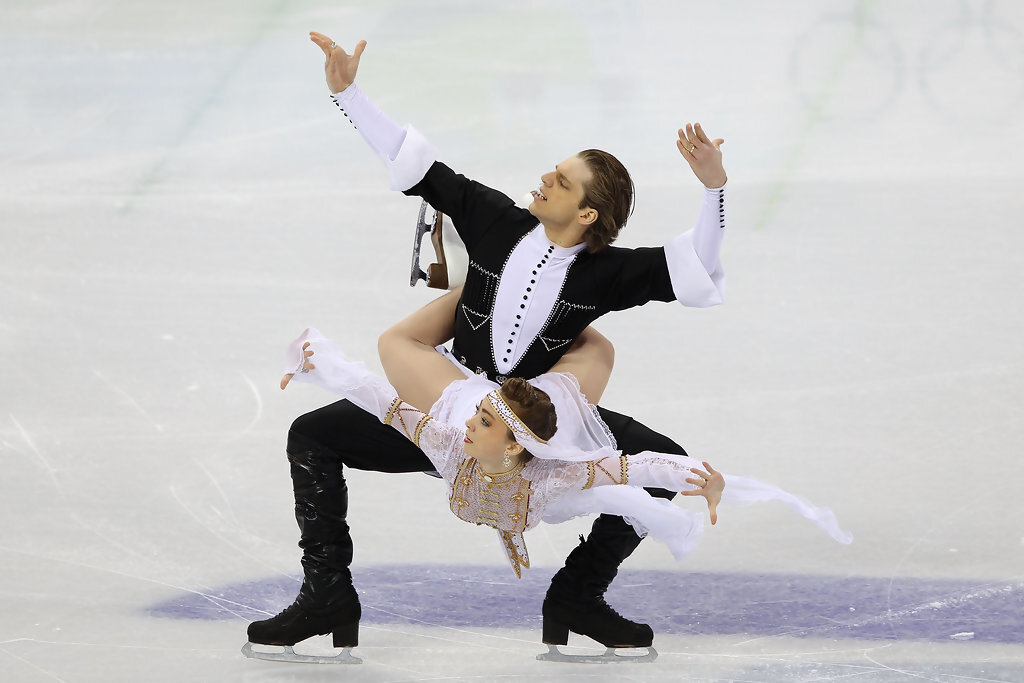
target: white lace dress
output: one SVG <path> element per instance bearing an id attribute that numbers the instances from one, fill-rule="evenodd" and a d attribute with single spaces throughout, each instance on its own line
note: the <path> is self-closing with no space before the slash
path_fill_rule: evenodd
<path id="1" fill-rule="evenodd" d="M 554 448 L 503 475 L 487 475 L 464 450 L 465 422 L 483 398 L 498 386 L 481 376 L 471 375 L 450 385 L 428 415 L 403 402 L 385 378 L 368 371 L 362 363 L 347 361 L 334 344 L 310 327 L 289 346 L 288 373 L 302 366 L 302 344 L 310 342 L 315 370 L 295 373 L 293 381 L 309 382 L 348 399 L 406 436 L 424 452 L 446 483 L 451 511 L 464 521 L 495 528 L 517 578 L 530 561 L 522 533 L 543 521 L 555 524 L 582 515 L 605 513 L 621 516 L 641 535 L 649 535 L 665 543 L 678 560 L 691 553 L 704 529 L 704 513 L 685 509 L 667 500 L 650 496 L 643 487 L 680 491 L 696 488 L 685 480 L 694 477 L 690 467 L 702 468 L 701 462 L 687 456 L 648 452 L 625 456 L 607 445 L 611 433 L 593 425 L 588 414 L 600 421 L 571 376 L 551 373 L 531 381 L 552 395 L 562 440 L 581 439 L 585 448 L 567 443 L 563 451 L 569 459 L 548 459 L 559 450 L 554 437 L 549 442 Z M 818 507 L 773 485 L 749 478 L 726 475 L 722 504 L 743 504 L 776 499 L 815 523 L 841 543 L 851 543 L 852 536 L 840 528 L 831 510 Z M 563 431 L 563 413 L 570 428 Z"/>

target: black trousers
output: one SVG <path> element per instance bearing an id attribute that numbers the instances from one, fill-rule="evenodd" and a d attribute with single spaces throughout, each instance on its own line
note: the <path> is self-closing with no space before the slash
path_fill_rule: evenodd
<path id="1" fill-rule="evenodd" d="M 289 436 L 289 451 L 294 452 L 308 448 L 311 441 L 322 449 L 323 455 L 335 461 L 341 471 L 346 467 L 362 470 L 392 473 L 433 471 L 433 465 L 422 451 L 393 428 L 381 423 L 377 417 L 366 412 L 345 399 L 300 416 L 293 422 Z M 586 562 L 577 563 L 580 571 L 593 573 L 596 585 L 606 587 L 614 577 L 619 565 L 639 544 L 640 539 L 621 518 L 601 514 L 585 543 L 597 549 L 588 554 Z M 628 454 L 650 451 L 687 455 L 681 446 L 630 417 L 599 407 L 599 412 L 615 436 L 619 449 Z M 677 492 L 656 489 L 647 489 L 654 496 L 671 499 Z M 573 576 L 573 581 L 583 581 L 585 577 Z M 330 491 L 323 491 L 322 495 L 331 495 Z"/>

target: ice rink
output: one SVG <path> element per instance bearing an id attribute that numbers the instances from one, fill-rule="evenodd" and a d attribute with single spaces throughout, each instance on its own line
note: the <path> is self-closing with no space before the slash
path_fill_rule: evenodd
<path id="1" fill-rule="evenodd" d="M 0 679 L 13 682 L 212 681 L 1024 681 L 1024 420 L 1024 5 L 1010 0 L 537 2 L 250 0 L 0 0 L 0 462 Z M 652 623 L 660 656 L 654 664 L 576 665 L 538 662 L 542 592 L 590 520 L 538 528 L 527 535 L 534 567 L 517 583 L 491 530 L 464 524 L 449 513 L 442 483 L 422 474 L 349 473 L 355 580 L 364 607 L 357 666 L 296 665 L 250 660 L 240 654 L 248 621 L 275 614 L 295 597 L 301 574 L 284 443 L 291 419 L 334 399 L 309 385 L 278 389 L 286 342 L 313 324 L 374 368 L 377 334 L 436 294 L 407 280 L 417 200 L 389 192 L 383 167 L 330 101 L 311 30 L 323 31 L 346 47 L 368 40 L 357 82 L 397 122 L 415 124 L 457 170 L 517 197 L 538 185 L 539 175 L 582 148 L 603 147 L 623 160 L 637 182 L 637 208 L 618 244 L 659 246 L 692 225 L 702 190 L 674 146 L 676 128 L 691 120 L 723 139 L 729 186 L 726 305 L 702 310 L 660 303 L 603 317 L 595 326 L 616 344 L 616 368 L 602 405 L 636 416 L 726 472 L 764 478 L 832 509 L 856 540 L 845 547 L 779 505 L 724 509 L 692 558 L 678 565 L 664 547 L 646 542 L 623 567 L 608 600 L 627 616 Z M 600 650 L 576 637 L 577 652 Z"/>

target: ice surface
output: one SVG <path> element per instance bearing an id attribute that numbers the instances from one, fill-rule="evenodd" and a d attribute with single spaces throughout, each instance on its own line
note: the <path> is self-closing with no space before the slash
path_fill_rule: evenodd
<path id="1" fill-rule="evenodd" d="M 856 2 L 374 2 L 12 0 L 0 5 L 0 352 L 0 449 L 5 475 L 0 486 L 0 665 L 4 681 L 362 680 L 369 681 L 473 680 L 1024 681 L 1024 504 L 1021 499 L 1024 386 L 1024 5 L 1007 0 Z M 730 510 L 683 567 L 655 544 L 645 544 L 624 567 L 609 599 L 625 614 L 654 624 L 660 658 L 652 665 L 584 668 L 538 662 L 542 592 L 586 522 L 531 531 L 532 570 L 517 586 L 491 533 L 462 523 L 448 513 L 441 482 L 421 475 L 350 474 L 356 577 L 365 602 L 359 666 L 338 670 L 246 660 L 240 653 L 247 623 L 290 602 L 300 569 L 283 443 L 290 419 L 331 399 L 307 387 L 277 390 L 283 347 L 303 327 L 316 324 L 353 356 L 374 365 L 377 333 L 434 295 L 407 286 L 409 245 L 419 201 L 387 192 L 384 170 L 326 96 L 321 55 L 305 34 L 321 30 L 346 46 L 367 39 L 359 83 L 396 121 L 414 123 L 458 170 L 519 198 L 553 165 L 583 147 L 604 147 L 624 160 L 637 181 L 637 208 L 620 242 L 628 246 L 663 243 L 691 225 L 701 190 L 673 146 L 676 128 L 698 119 L 724 146 L 730 179 L 726 306 L 702 311 L 661 304 L 607 316 L 596 325 L 617 345 L 616 370 L 603 404 L 635 416 L 724 470 L 768 479 L 833 509 L 857 540 L 845 548 L 780 508 Z"/>

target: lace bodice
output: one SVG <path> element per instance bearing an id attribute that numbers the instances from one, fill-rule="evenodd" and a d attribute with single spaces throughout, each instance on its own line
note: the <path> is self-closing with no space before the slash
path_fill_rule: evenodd
<path id="1" fill-rule="evenodd" d="M 466 455 L 463 446 L 464 430 L 436 420 L 395 397 L 382 419 L 415 443 L 426 454 L 447 484 L 451 511 L 463 521 L 493 527 L 503 534 L 507 552 L 509 542 L 518 536 L 518 552 L 508 554 L 514 570 L 520 575 L 519 565 L 529 567 L 528 553 L 520 534 L 545 520 L 547 510 L 561 498 L 605 486 L 651 486 L 678 491 L 695 488 L 685 480 L 692 475 L 689 468 L 699 466 L 699 462 L 689 457 L 660 454 L 619 455 L 594 461 L 570 462 L 534 458 L 504 474 L 487 474 L 475 459 Z"/>

